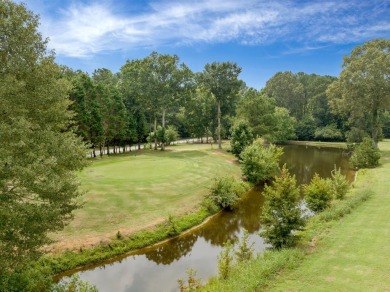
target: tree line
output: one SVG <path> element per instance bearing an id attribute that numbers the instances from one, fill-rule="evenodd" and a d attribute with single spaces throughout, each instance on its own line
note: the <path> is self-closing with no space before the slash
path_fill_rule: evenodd
<path id="1" fill-rule="evenodd" d="M 247 87 L 239 77 L 241 69 L 235 62 L 215 62 L 206 64 L 203 71 L 194 73 L 175 55 L 161 54 L 154 52 L 142 59 L 128 60 L 116 74 L 105 68 L 95 70 L 92 75 L 62 66 L 62 76 L 72 83 L 72 89 L 69 96 L 72 102 L 70 108 L 75 114 L 76 131 L 91 147 L 95 156 L 95 149 L 99 147 L 101 155 L 112 146 L 114 153 L 128 146 L 148 143 L 156 150 L 159 146 L 163 150 L 171 141 L 178 138 L 198 138 L 203 142 L 213 141 L 221 145 L 221 138 L 231 138 L 234 127 L 248 127 L 254 137 L 261 137 L 272 143 L 282 143 L 288 140 L 301 140 L 361 142 L 365 137 L 372 137 L 375 142 L 384 137 L 390 137 L 390 122 L 388 85 L 388 40 L 374 40 L 356 48 L 344 62 L 344 69 L 339 78 L 305 73 L 279 72 L 269 79 L 263 89 L 259 90 Z M 375 78 L 375 85 L 368 85 L 371 78 Z M 360 69 L 353 64 L 360 62 Z M 372 69 L 373 62 L 377 65 Z"/>

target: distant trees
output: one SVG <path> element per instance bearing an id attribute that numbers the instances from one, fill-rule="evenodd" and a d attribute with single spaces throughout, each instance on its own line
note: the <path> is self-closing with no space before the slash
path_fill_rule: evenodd
<path id="1" fill-rule="evenodd" d="M 0 126 L 1 139 L 0 166 L 0 288 L 4 283 L 6 274 L 22 270 L 26 264 L 40 255 L 42 246 L 51 242 L 47 233 L 61 230 L 72 217 L 72 211 L 78 208 L 80 204 L 75 200 L 81 193 L 78 189 L 77 173 L 85 166 L 85 146 L 72 130 L 71 121 L 73 113 L 67 109 L 72 104 L 67 97 L 72 85 L 63 77 L 64 71 L 54 63 L 54 55 L 46 50 L 47 43 L 37 31 L 39 23 L 38 17 L 26 9 L 25 4 L 16 4 L 8 0 L 0 1 L 0 35 L 0 81 L 0 111 L 1 115 Z M 85 136 L 90 136 L 91 115 L 87 107 L 93 107 L 78 96 L 81 105 L 77 108 L 82 122 L 79 133 Z M 19 280 L 14 278 L 15 283 Z"/>
<path id="2" fill-rule="evenodd" d="M 219 63 L 215 62 L 205 65 L 204 71 L 199 74 L 198 77 L 201 86 L 205 88 L 211 92 L 214 96 L 216 100 L 217 104 L 217 117 L 218 123 L 217 134 L 219 149 L 222 149 L 221 142 L 221 115 L 222 117 L 221 108 L 223 103 L 227 103 L 231 100 L 235 98 L 242 84 L 242 82 L 237 78 L 241 71 L 241 68 L 235 63 L 225 62 Z"/>
<path id="3" fill-rule="evenodd" d="M 390 40 L 386 39 L 377 39 L 366 43 L 353 49 L 350 56 L 344 56 L 343 69 L 338 80 L 332 83 L 327 92 L 332 110 L 338 114 L 344 114 L 349 118 L 349 122 L 361 127 L 361 120 L 366 118 L 369 122 L 369 131 L 374 142 L 377 146 L 380 130 L 380 115 L 384 110 L 388 110 L 390 106 L 390 84 L 389 80 L 390 72 Z"/>

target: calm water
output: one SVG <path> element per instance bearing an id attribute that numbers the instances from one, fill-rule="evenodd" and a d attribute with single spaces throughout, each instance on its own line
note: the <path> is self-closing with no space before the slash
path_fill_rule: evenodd
<path id="1" fill-rule="evenodd" d="M 233 212 L 221 212 L 206 223 L 188 233 L 162 244 L 140 250 L 105 262 L 98 266 L 79 272 L 81 279 L 86 280 L 97 287 L 101 292 L 108 291 L 178 291 L 177 279 L 186 278 L 186 270 L 190 268 L 197 270 L 197 276 L 205 280 L 211 276 L 217 274 L 217 257 L 221 250 L 223 243 L 229 239 L 234 242 L 241 237 L 244 229 L 248 230 L 251 235 L 249 240 L 255 242 L 255 251 L 261 251 L 267 247 L 258 233 L 261 228 L 259 218 L 263 201 L 260 187 L 250 191 L 238 209 Z M 284 147 L 284 154 L 282 158 L 282 164 L 286 163 L 291 172 L 296 175 L 298 183 L 308 183 L 316 171 L 322 177 L 329 177 L 334 166 L 341 167 L 343 173 L 352 181 L 354 173 L 349 167 L 347 159 L 339 149 L 309 147 L 292 145 Z"/>

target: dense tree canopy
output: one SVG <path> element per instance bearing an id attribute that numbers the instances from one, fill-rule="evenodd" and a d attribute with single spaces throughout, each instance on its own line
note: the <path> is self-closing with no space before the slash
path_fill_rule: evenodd
<path id="1" fill-rule="evenodd" d="M 235 63 L 225 62 L 220 63 L 214 62 L 210 64 L 206 64 L 203 72 L 199 75 L 199 79 L 200 83 L 214 95 L 216 99 L 218 112 L 217 114 L 218 120 L 218 141 L 219 149 L 221 149 L 221 105 L 224 103 L 228 103 L 229 99 L 234 99 L 236 96 L 242 84 L 238 77 L 242 69 Z"/>
<path id="2" fill-rule="evenodd" d="M 343 68 L 339 79 L 331 84 L 327 91 L 331 108 L 335 113 L 347 115 L 351 124 L 362 119 L 369 118 L 371 136 L 376 145 L 379 137 L 380 127 L 379 118 L 382 111 L 389 109 L 390 105 L 390 40 L 382 39 L 378 39 L 366 43 L 353 49 L 350 56 L 344 56 Z"/>
<path id="3" fill-rule="evenodd" d="M 1 111 L 0 128 L 1 147 L 0 160 L 0 275 L 21 268 L 28 261 L 36 256 L 40 247 L 50 241 L 47 236 L 48 232 L 61 230 L 72 216 L 71 212 L 79 206 L 75 200 L 80 194 L 75 172 L 81 169 L 85 163 L 85 150 L 82 143 L 69 128 L 72 114 L 68 109 L 70 102 L 67 96 L 72 84 L 61 77 L 61 70 L 54 62 L 54 55 L 46 50 L 46 42 L 37 31 L 38 17 L 26 9 L 24 5 L 5 0 L 0 2 L 0 29 L 1 33 L 0 44 L 0 107 Z"/>

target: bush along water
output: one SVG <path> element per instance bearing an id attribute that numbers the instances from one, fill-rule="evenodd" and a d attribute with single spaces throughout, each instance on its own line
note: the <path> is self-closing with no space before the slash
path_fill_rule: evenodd
<path id="1" fill-rule="evenodd" d="M 352 164 L 354 168 L 358 169 L 363 168 L 374 168 L 378 166 L 379 165 L 380 153 L 379 149 L 375 146 L 373 140 L 367 137 L 363 139 L 363 140 L 355 149 L 350 159 Z"/>

